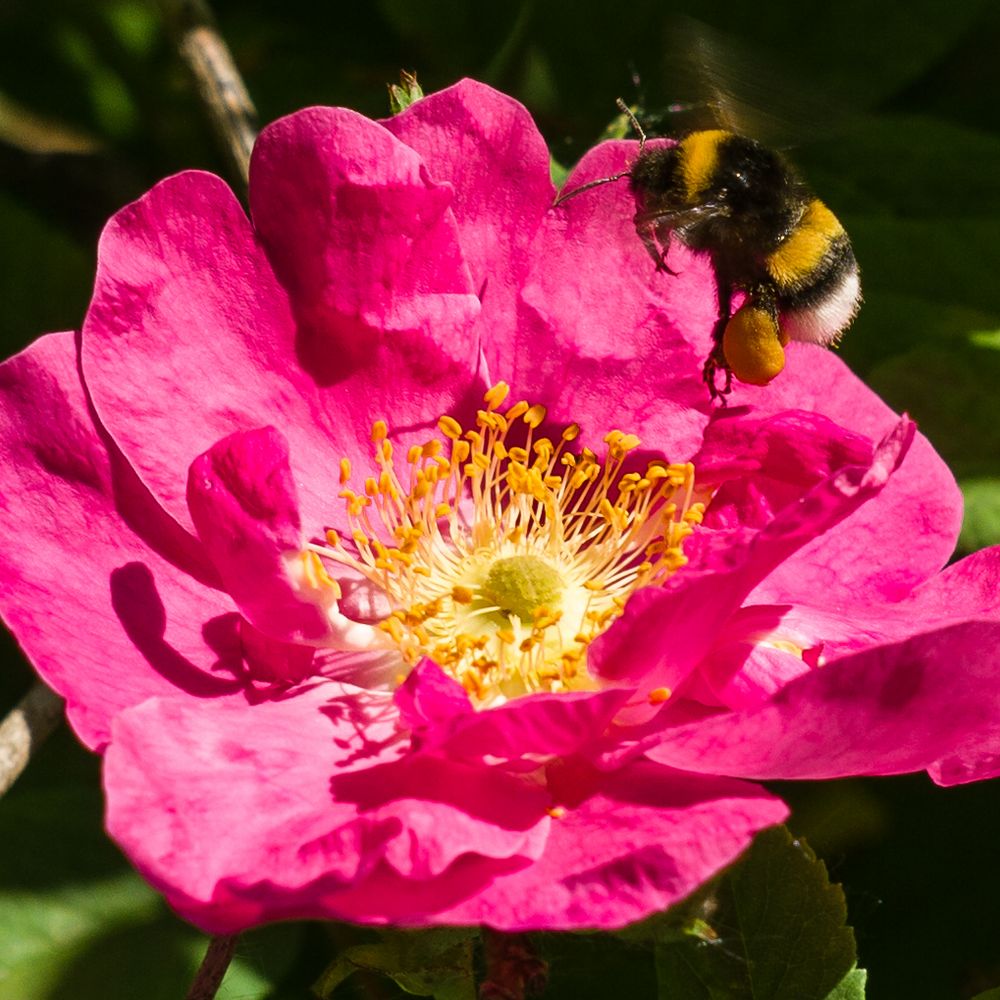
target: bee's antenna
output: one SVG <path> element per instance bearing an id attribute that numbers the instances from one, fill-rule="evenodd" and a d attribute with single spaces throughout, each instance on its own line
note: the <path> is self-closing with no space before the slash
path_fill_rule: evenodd
<path id="1" fill-rule="evenodd" d="M 639 155 L 643 152 L 647 137 L 644 131 L 635 115 L 622 98 L 618 98 L 615 103 L 619 109 L 628 119 L 632 127 L 639 138 Z"/>
<path id="2" fill-rule="evenodd" d="M 570 198 L 595 187 L 622 179 L 631 175 L 631 169 L 607 177 L 596 179 L 573 189 L 568 192 L 560 192 L 553 203 L 553 207 L 557 206 Z M 618 98 L 615 104 L 628 119 L 639 138 L 639 155 L 642 154 L 647 138 L 645 133 L 635 115 L 622 99 Z"/>

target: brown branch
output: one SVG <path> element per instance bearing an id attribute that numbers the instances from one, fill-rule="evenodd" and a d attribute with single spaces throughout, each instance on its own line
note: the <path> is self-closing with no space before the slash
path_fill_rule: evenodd
<path id="1" fill-rule="evenodd" d="M 214 1000 L 228 969 L 234 955 L 239 935 L 213 937 L 210 941 L 198 972 L 184 1000 Z"/>
<path id="2" fill-rule="evenodd" d="M 242 180 L 247 181 L 250 155 L 256 136 L 256 111 L 229 49 L 217 30 L 209 7 L 205 0 L 158 0 L 179 52 L 194 76 L 200 96 L 223 143 L 233 166 Z"/>
<path id="3" fill-rule="evenodd" d="M 0 795 L 4 794 L 13 784 L 26 767 L 32 755 L 54 730 L 63 716 L 64 701 L 41 682 L 36 682 L 28 692 L 0 724 Z"/>

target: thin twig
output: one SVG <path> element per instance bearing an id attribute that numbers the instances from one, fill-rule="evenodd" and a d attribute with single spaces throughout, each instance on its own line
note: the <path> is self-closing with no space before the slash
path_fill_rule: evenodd
<path id="1" fill-rule="evenodd" d="M 41 682 L 36 682 L 18 704 L 0 723 L 0 796 L 7 791 L 26 767 L 32 755 L 54 730 L 62 718 L 64 701 Z"/>
<path id="2" fill-rule="evenodd" d="M 158 0 L 180 54 L 194 75 L 199 92 L 234 167 L 243 181 L 247 182 L 250 155 L 256 135 L 256 111 L 229 49 L 217 30 L 209 7 L 205 0 Z"/>
<path id="3" fill-rule="evenodd" d="M 184 1000 L 214 1000 L 228 969 L 235 952 L 239 935 L 213 937 L 210 941 L 198 972 Z"/>

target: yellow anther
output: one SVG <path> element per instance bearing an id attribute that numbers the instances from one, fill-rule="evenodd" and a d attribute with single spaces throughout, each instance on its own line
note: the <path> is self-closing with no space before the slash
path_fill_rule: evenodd
<path id="1" fill-rule="evenodd" d="M 484 395 L 484 401 L 487 403 L 490 410 L 494 410 L 504 402 L 509 394 L 510 388 L 506 382 L 499 381 L 488 390 Z"/>
<path id="2" fill-rule="evenodd" d="M 452 440 L 458 439 L 462 433 L 461 425 L 455 419 L 447 415 L 439 417 L 438 426 L 442 433 Z"/>
<path id="3" fill-rule="evenodd" d="M 528 408 L 524 415 L 524 422 L 533 429 L 541 425 L 547 417 L 547 408 L 540 404 L 536 404 Z"/>
<path id="4" fill-rule="evenodd" d="M 544 406 L 519 401 L 505 410 L 510 387 L 500 382 L 486 391 L 475 429 L 465 430 L 453 416 L 440 416 L 435 438 L 407 448 L 408 476 L 396 475 L 386 421 L 377 421 L 372 428 L 374 467 L 359 493 L 346 488 L 351 463 L 341 461 L 342 492 L 354 546 L 346 549 L 336 531 L 327 532 L 323 560 L 307 558 L 304 577 L 320 587 L 330 578 L 324 566 L 337 562 L 382 588 L 392 607 L 406 610 L 392 613 L 380 626 L 408 667 L 429 655 L 481 703 L 538 691 L 588 690 L 596 683 L 587 672 L 587 648 L 620 614 L 636 587 L 662 584 L 685 560 L 681 544 L 702 517 L 707 490 L 696 490 L 691 465 L 654 460 L 642 472 L 623 472 L 623 460 L 641 441 L 617 429 L 607 433 L 601 456 L 579 444 L 580 425 L 570 424 L 555 437 L 534 437 L 549 417 Z M 559 583 L 550 595 L 533 576 L 505 581 L 502 596 L 491 581 L 497 564 L 526 557 L 549 565 Z M 498 618 L 515 624 L 497 630 Z"/>
<path id="5" fill-rule="evenodd" d="M 649 703 L 655 705 L 664 703 L 672 696 L 672 692 L 670 688 L 666 687 L 659 687 L 650 691 L 648 697 Z"/>
<path id="6" fill-rule="evenodd" d="M 345 457 L 341 457 L 339 465 L 339 481 L 342 486 L 347 483 L 351 474 L 351 464 L 349 459 Z"/>
<path id="7" fill-rule="evenodd" d="M 504 416 L 497 412 L 491 411 L 479 410 L 477 413 L 477 422 L 481 427 L 501 433 L 506 432 L 508 425 Z"/>
<path id="8" fill-rule="evenodd" d="M 684 514 L 684 520 L 692 524 L 699 524 L 703 521 L 705 509 L 704 504 L 696 503 L 691 506 Z"/>
<path id="9" fill-rule="evenodd" d="M 389 617 L 379 622 L 379 628 L 391 636 L 397 642 L 403 641 L 404 636 L 403 629 L 398 619 L 393 617 Z"/>
<path id="10" fill-rule="evenodd" d="M 561 806 L 553 806 L 546 810 L 548 815 L 553 819 L 559 820 L 565 816 L 567 811 L 565 807 Z"/>

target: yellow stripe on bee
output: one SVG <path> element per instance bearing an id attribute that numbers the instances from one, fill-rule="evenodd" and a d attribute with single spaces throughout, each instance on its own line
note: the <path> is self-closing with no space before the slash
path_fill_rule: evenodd
<path id="1" fill-rule="evenodd" d="M 694 202 L 709 188 L 718 165 L 720 145 L 732 134 L 724 130 L 705 130 L 693 132 L 679 143 L 681 172 L 688 202 Z"/>
<path id="2" fill-rule="evenodd" d="M 834 214 L 819 199 L 813 199 L 807 206 L 799 222 L 776 250 L 766 258 L 767 272 L 780 288 L 794 285 L 813 273 L 827 253 L 832 242 L 844 234 L 844 229 Z"/>

